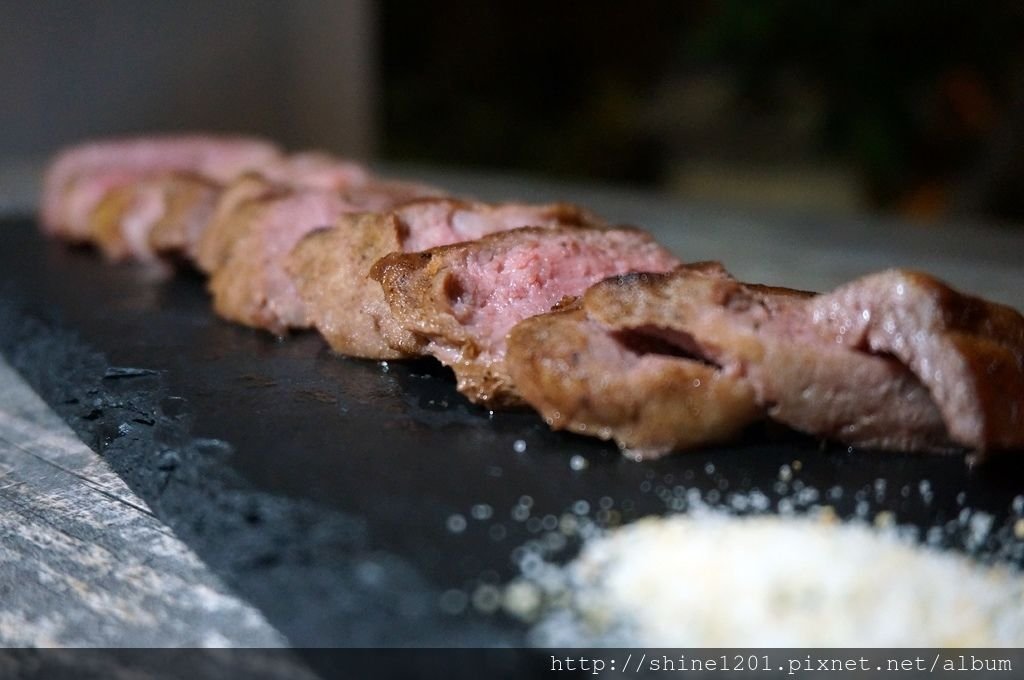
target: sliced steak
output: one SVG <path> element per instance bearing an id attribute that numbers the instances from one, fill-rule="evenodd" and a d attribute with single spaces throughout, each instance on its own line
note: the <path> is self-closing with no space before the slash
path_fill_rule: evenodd
<path id="1" fill-rule="evenodd" d="M 112 189 L 146 178 L 172 171 L 192 172 L 219 182 L 226 182 L 245 171 L 258 168 L 272 162 L 281 155 L 276 146 L 261 139 L 196 135 L 122 139 L 94 142 L 73 147 L 59 154 L 51 164 L 45 176 L 41 206 L 41 222 L 45 231 L 78 241 L 88 240 L 90 235 L 90 217 L 103 197 Z"/>
<path id="2" fill-rule="evenodd" d="M 281 158 L 260 168 L 258 173 L 269 181 L 287 186 L 339 191 L 368 184 L 375 179 L 365 166 L 326 154 L 317 152 L 302 152 Z"/>
<path id="3" fill-rule="evenodd" d="M 221 190 L 220 185 L 199 175 L 178 172 L 145 179 L 112 189 L 100 200 L 91 217 L 92 239 L 109 259 L 118 260 L 129 258 L 151 261 L 159 250 L 172 248 L 170 244 L 185 240 L 188 234 L 201 230 L 211 217 Z"/>
<path id="4" fill-rule="evenodd" d="M 147 245 L 154 254 L 195 263 L 199 239 L 214 217 L 218 206 L 225 191 L 225 186 L 200 177 L 191 182 L 178 182 L 173 186 L 165 188 L 166 211 L 159 221 L 148 231 Z"/>
<path id="5" fill-rule="evenodd" d="M 754 389 L 758 400 L 772 418 L 808 433 L 863 447 L 907 451 L 951 451 L 957 448 L 949 438 L 941 415 L 927 389 L 905 365 L 890 357 L 862 352 L 835 341 L 834 334 L 815 322 L 814 306 L 820 301 L 807 292 L 738 283 L 718 266 L 684 267 L 666 275 L 635 275 L 608 280 L 588 290 L 584 299 L 592 317 L 607 327 L 645 334 L 724 368 L 728 373 L 746 378 Z"/>
<path id="6" fill-rule="evenodd" d="M 302 327 L 305 322 L 305 314 L 296 290 L 283 267 L 283 259 L 301 237 L 315 228 L 331 224 L 342 214 L 356 209 L 337 192 L 307 189 L 288 191 L 282 195 L 246 201 L 233 214 L 229 225 L 235 232 L 228 249 L 219 265 L 214 269 L 208 283 L 216 313 L 226 319 L 281 334 L 290 327 Z"/>
<path id="7" fill-rule="evenodd" d="M 110 252 L 110 244 L 117 248 L 118 232 L 117 211 L 104 211 L 103 231 L 97 234 L 98 243 L 109 255 L 145 257 L 154 253 L 194 261 L 198 259 L 199 244 L 205 229 L 243 200 L 266 194 L 269 186 L 302 187 L 340 191 L 351 187 L 367 185 L 371 180 L 370 172 L 362 165 L 317 153 L 301 153 L 277 158 L 244 177 L 237 178 L 228 187 L 197 175 L 189 175 L 194 181 L 183 181 L 182 172 L 131 184 L 107 194 L 111 205 L 125 204 L 122 194 L 132 194 L 135 211 L 142 212 L 149 201 L 167 204 L 160 219 L 145 228 L 131 214 L 125 215 L 122 230 L 131 230 L 135 239 L 119 239 L 140 243 L 141 247 L 122 249 L 127 252 Z"/>
<path id="8" fill-rule="evenodd" d="M 431 355 L 455 370 L 459 390 L 474 402 L 495 406 L 521 403 L 504 366 L 507 333 L 518 321 L 550 310 L 563 297 L 577 295 L 597 281 L 614 274 L 641 270 L 668 271 L 679 261 L 644 232 L 632 229 L 562 228 L 548 229 L 529 227 L 489 235 L 475 241 L 443 246 L 416 253 L 391 253 L 372 267 L 370 276 L 381 283 L 388 304 L 401 332 L 391 333 L 387 327 L 382 328 L 386 341 L 400 353 Z"/>
<path id="9" fill-rule="evenodd" d="M 380 285 L 367 276 L 374 262 L 392 252 L 410 252 L 479 238 L 487 234 L 524 226 L 552 227 L 597 224 L 598 220 L 577 207 L 565 204 L 539 205 L 470 203 L 453 199 L 425 199 L 407 203 L 389 212 L 346 215 L 334 227 L 315 231 L 305 236 L 290 254 L 287 267 L 305 305 L 309 324 L 317 328 L 334 350 L 343 354 L 365 358 L 388 359 L 404 356 L 402 352 L 389 346 L 382 334 L 382 324 L 391 325 L 391 335 L 400 333 L 393 320 Z"/>
<path id="10" fill-rule="evenodd" d="M 269 181 L 258 173 L 249 173 L 233 180 L 219 195 L 213 213 L 205 227 L 198 233 L 198 239 L 191 247 L 195 255 L 193 260 L 198 269 L 207 274 L 211 274 L 226 263 L 239 236 L 248 230 L 250 222 L 258 220 L 260 215 L 268 210 L 267 206 L 276 200 L 285 199 L 293 193 L 287 186 Z M 186 244 L 186 253 L 190 246 Z"/>
<path id="11" fill-rule="evenodd" d="M 764 414 L 748 381 L 700 361 L 681 356 L 647 336 L 612 330 L 591 318 L 583 305 L 532 317 L 517 324 L 509 334 L 505 365 L 521 397 L 542 415 L 550 426 L 604 439 L 613 439 L 627 455 L 637 460 L 658 457 L 668 452 L 728 440 Z"/>
<path id="12" fill-rule="evenodd" d="M 49 190 L 45 184 L 40 225 L 45 232 L 74 243 L 87 243 L 92 240 L 94 233 L 94 214 L 106 195 L 120 187 L 127 186 L 140 180 L 144 175 L 136 171 L 116 169 L 106 169 L 95 172 L 73 176 L 62 186 L 62 191 L 51 196 Z"/>
<path id="13" fill-rule="evenodd" d="M 209 289 L 213 295 L 215 312 L 227 319 L 280 334 L 289 328 L 307 328 L 307 315 L 297 289 L 284 267 L 287 256 L 301 238 L 313 230 L 334 224 L 343 214 L 373 210 L 386 210 L 417 195 L 420 186 L 397 183 L 371 183 L 344 193 L 331 190 L 300 188 L 261 187 L 257 184 L 237 188 L 238 192 L 251 194 L 240 199 L 235 209 L 227 210 L 222 221 L 215 220 L 203 235 L 202 247 L 213 246 L 213 251 L 199 254 L 212 256 L 212 261 L 203 264 L 212 267 Z"/>
<path id="14" fill-rule="evenodd" d="M 298 194 L 305 193 L 336 194 L 348 207 L 345 213 L 387 210 L 401 203 L 425 197 L 437 196 L 441 193 L 439 189 L 415 183 L 381 180 L 361 181 L 342 190 L 337 187 L 306 186 L 298 182 L 304 178 L 297 175 L 291 176 L 291 184 L 270 180 L 261 173 L 251 173 L 235 180 L 221 195 L 208 225 L 198 236 L 198 240 L 193 247 L 195 253 L 194 262 L 201 271 L 211 274 L 227 262 L 236 243 L 242 234 L 247 233 L 254 223 L 259 223 L 261 214 L 267 210 L 267 205 L 276 201 L 285 201 Z M 331 226 L 332 221 L 316 226 Z"/>
<path id="15" fill-rule="evenodd" d="M 952 438 L 959 444 L 979 451 L 1024 448 L 1024 316 L 1009 307 L 960 293 L 930 275 L 911 271 L 891 270 L 860 278 L 812 301 L 812 320 L 835 343 L 861 351 L 890 355 L 906 365 L 929 390 L 943 417 Z"/>

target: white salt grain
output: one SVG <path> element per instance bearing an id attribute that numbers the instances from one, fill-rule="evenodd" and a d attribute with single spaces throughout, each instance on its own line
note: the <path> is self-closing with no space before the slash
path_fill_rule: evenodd
<path id="1" fill-rule="evenodd" d="M 829 519 L 762 517 L 738 518 L 707 512 L 661 519 L 646 519 L 589 540 L 576 560 L 565 567 L 532 565 L 545 578 L 543 611 L 531 634 L 532 643 L 543 646 L 747 647 L 788 646 L 982 647 L 1024 644 L 1024 589 L 1021 577 L 1005 568 L 982 566 L 961 555 L 913 545 L 893 531 L 879 531 L 862 524 L 842 524 Z M 506 611 L 535 610 L 531 597 L 516 584 L 517 594 L 505 594 Z M 527 600 L 519 605 L 508 606 L 509 597 Z"/>
<path id="2" fill-rule="evenodd" d="M 471 509 L 471 514 L 474 519 L 479 521 L 483 521 L 491 518 L 493 514 L 493 508 L 488 504 L 481 503 L 473 505 Z"/>
<path id="3" fill-rule="evenodd" d="M 439 601 L 439 605 L 442 611 L 449 614 L 456 615 L 462 613 L 465 609 L 468 602 L 468 596 L 462 590 L 456 589 L 451 589 L 444 592 L 441 596 Z"/>
<path id="4" fill-rule="evenodd" d="M 586 458 L 580 455 L 576 454 L 571 457 L 569 463 L 570 468 L 574 471 L 580 471 L 587 468 L 589 464 Z"/>
<path id="5" fill-rule="evenodd" d="M 474 592 L 471 599 L 473 606 L 479 611 L 483 613 L 493 613 L 501 606 L 502 600 L 502 592 L 496 586 L 485 584 L 478 587 Z"/>
<path id="6" fill-rule="evenodd" d="M 461 533 L 467 528 L 467 522 L 464 516 L 460 514 L 454 514 L 449 516 L 446 523 L 447 529 L 452 533 Z"/>
<path id="7" fill-rule="evenodd" d="M 529 581 L 523 580 L 517 580 L 510 584 L 504 591 L 502 605 L 507 612 L 522 619 L 529 620 L 535 616 L 542 602 L 542 597 L 539 588 Z"/>

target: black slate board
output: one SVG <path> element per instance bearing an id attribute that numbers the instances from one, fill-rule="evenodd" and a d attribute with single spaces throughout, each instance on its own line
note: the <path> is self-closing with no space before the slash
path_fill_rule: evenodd
<path id="1" fill-rule="evenodd" d="M 962 458 L 895 455 L 833 447 L 770 428 L 755 428 L 743 442 L 640 464 L 623 459 L 611 445 L 551 431 L 531 412 L 489 414 L 460 398 L 446 369 L 428 361 L 382 364 L 334 356 L 314 333 L 282 339 L 220 321 L 211 312 L 201 279 L 195 273 L 164 277 L 142 266 L 106 264 L 96 253 L 44 240 L 28 218 L 0 223 L 6 242 L 0 257 L 0 350 L 48 402 L 208 564 L 298 646 L 401 644 L 458 645 L 520 644 L 524 627 L 505 617 L 443 613 L 436 603 L 442 591 L 505 581 L 516 573 L 511 550 L 534 536 L 528 525 L 509 516 L 523 495 L 532 499 L 531 516 L 562 515 L 581 499 L 620 521 L 669 512 L 670 490 L 679 485 L 727 496 L 759 487 L 776 503 L 780 466 L 801 461 L 792 483 L 821 490 L 818 502 L 833 505 L 841 517 L 853 515 L 858 500 L 870 500 L 872 512 L 892 510 L 899 521 L 927 527 L 955 520 L 965 506 L 993 514 L 995 527 L 979 553 L 1006 556 L 1012 546 L 1010 502 L 1024 490 L 1024 468 L 1018 455 L 968 467 Z M 466 530 L 453 533 L 447 523 L 454 514 L 466 518 Z M 918 492 L 920 482 L 927 479 L 935 496 L 926 503 Z M 472 507 L 487 505 L 493 515 L 474 520 Z M 573 455 L 589 463 L 578 471 L 570 466 Z M 842 497 L 824 497 L 835 486 L 843 489 Z"/>

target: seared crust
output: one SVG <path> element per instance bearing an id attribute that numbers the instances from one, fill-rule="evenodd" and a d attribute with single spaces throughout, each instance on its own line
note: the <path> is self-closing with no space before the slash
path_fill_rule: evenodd
<path id="1" fill-rule="evenodd" d="M 90 215 L 89 238 L 108 259 L 116 261 L 126 259 L 132 255 L 130 251 L 122 230 L 122 225 L 126 216 L 130 211 L 140 190 L 140 184 L 132 184 L 115 188 L 107 192 L 97 205 Z"/>
<path id="2" fill-rule="evenodd" d="M 66 149 L 55 158 L 46 172 L 41 200 L 41 224 L 45 231 L 72 241 L 90 241 L 92 214 L 111 190 L 151 179 L 172 172 L 194 172 L 220 182 L 226 182 L 248 169 L 264 166 L 281 158 L 277 147 L 263 140 L 243 137 L 192 135 L 181 135 L 112 139 L 82 144 Z"/>
<path id="3" fill-rule="evenodd" d="M 193 173 L 169 173 L 111 189 L 101 200 L 90 216 L 90 238 L 110 260 L 121 260 L 132 258 L 145 260 L 154 257 L 154 234 L 158 245 L 178 238 L 183 248 L 189 234 L 203 228 L 210 216 L 220 188 L 216 183 Z"/>
<path id="4" fill-rule="evenodd" d="M 219 223 L 214 239 L 219 250 L 216 254 L 217 263 L 208 281 L 215 312 L 226 319 L 282 335 L 290 328 L 306 327 L 306 314 L 294 284 L 284 268 L 284 260 L 299 238 L 313 229 L 330 224 L 351 208 L 338 193 L 319 190 L 288 190 L 247 197 Z"/>
<path id="5" fill-rule="evenodd" d="M 474 241 L 435 248 L 417 253 L 391 253 L 374 264 L 369 275 L 381 285 L 390 310 L 402 332 L 394 333 L 386 327 L 382 329 L 387 344 L 406 355 L 432 355 L 455 370 L 459 390 L 472 401 L 493 407 L 519 405 L 523 403 L 504 365 L 504 331 L 498 332 L 494 324 L 507 324 L 506 330 L 523 318 L 547 311 L 563 296 L 547 299 L 565 282 L 560 273 L 566 262 L 583 257 L 576 249 L 593 245 L 621 271 L 638 268 L 639 264 L 664 271 L 678 263 L 676 259 L 653 241 L 649 235 L 636 229 L 561 228 L 545 229 L 530 227 L 496 233 Z M 517 248 L 521 254 L 531 254 L 544 245 L 562 249 L 557 258 L 540 257 L 543 277 L 530 279 L 526 295 L 535 294 L 531 304 L 540 304 L 537 298 L 548 300 L 542 309 L 527 310 L 506 299 L 478 299 L 480 277 L 466 273 L 476 262 L 485 261 L 496 266 L 500 276 L 515 276 L 507 256 Z M 491 321 L 475 327 L 485 306 L 491 311 Z M 579 293 L 588 283 L 566 294 Z"/>
<path id="6" fill-rule="evenodd" d="M 537 410 L 551 427 L 615 441 L 631 458 L 656 458 L 668 452 L 728 440 L 763 414 L 749 383 L 697 360 L 655 353 L 640 353 L 624 339 L 588 317 L 585 310 L 578 306 L 526 319 L 513 328 L 509 335 L 506 365 L 520 395 Z"/>
<path id="7" fill-rule="evenodd" d="M 371 266 L 383 256 L 401 249 L 401 227 L 394 213 L 364 213 L 343 216 L 336 226 L 316 230 L 305 236 L 287 257 L 286 268 L 297 288 L 307 310 L 307 321 L 316 328 L 335 351 L 352 356 L 377 359 L 393 359 L 408 356 L 405 352 L 392 347 L 384 338 L 387 333 L 399 347 L 411 343 L 405 331 L 395 325 L 379 284 L 368 277 Z M 385 330 L 383 325 L 389 323 L 395 327 Z"/>
<path id="8" fill-rule="evenodd" d="M 352 356 L 374 359 L 391 359 L 409 356 L 399 348 L 415 344 L 414 339 L 395 322 L 380 285 L 369 277 L 370 267 L 387 254 L 474 238 L 511 227 L 534 226 L 579 226 L 601 222 L 579 208 L 568 204 L 532 205 L 475 203 L 449 198 L 429 198 L 409 201 L 389 212 L 343 215 L 335 226 L 307 234 L 290 253 L 285 265 L 303 300 L 309 324 L 315 327 L 335 351 Z M 384 339 L 391 336 L 391 345 Z"/>
<path id="9" fill-rule="evenodd" d="M 915 271 L 889 270 L 860 278 L 815 301 L 812 307 L 814 320 L 832 340 L 863 351 L 890 354 L 909 367 L 930 392 L 941 411 L 953 440 L 977 451 L 1024 448 L 1024 317 L 1012 308 L 960 293 L 932 276 Z"/>
<path id="10" fill-rule="evenodd" d="M 446 257 L 473 247 L 466 243 L 414 253 L 393 252 L 376 261 L 370 269 L 370 278 L 380 284 L 386 301 L 397 324 L 395 329 L 381 328 L 385 343 L 405 356 L 421 356 L 429 353 L 430 338 L 443 338 L 446 345 L 453 346 L 460 362 L 471 363 L 481 351 L 476 341 L 457 320 L 452 306 L 453 296 L 458 294 L 458 283 Z M 481 391 L 502 392 L 502 380 L 488 389 L 481 387 Z M 489 385 L 493 383 L 483 371 L 478 380 Z"/>
<path id="11" fill-rule="evenodd" d="M 166 208 L 164 216 L 149 231 L 148 239 L 149 247 L 156 253 L 160 255 L 188 260 L 194 263 L 197 257 L 199 240 L 213 217 L 219 200 L 224 190 L 223 186 L 211 180 L 194 175 L 177 177 L 166 189 Z"/>
<path id="12" fill-rule="evenodd" d="M 736 282 L 717 262 L 679 267 L 669 274 L 631 274 L 591 284 L 615 271 L 667 270 L 678 262 L 640 231 L 608 228 L 574 206 L 490 206 L 440 198 L 438 190 L 413 184 L 379 181 L 361 166 L 316 153 L 287 156 L 259 139 L 184 136 L 114 140 L 76 147 L 58 156 L 45 176 L 40 218 L 43 230 L 71 241 L 95 243 L 111 260 L 169 255 L 189 257 L 209 276 L 215 311 L 224 318 L 280 333 L 314 323 L 337 352 L 380 360 L 430 354 L 455 369 L 459 389 L 475 402 L 496 406 L 532 403 L 552 426 L 612 439 L 641 458 L 726 438 L 763 414 L 808 433 L 864 447 L 914 451 L 1024 450 L 1024 316 L 1011 308 L 962 294 L 927 274 L 895 269 L 861 278 L 823 295 Z M 428 218 L 416 212 L 425 206 L 441 207 Z M 536 226 L 493 233 L 522 223 Z"/>
<path id="13" fill-rule="evenodd" d="M 644 275 L 613 278 L 589 289 L 584 298 L 590 315 L 610 328 L 640 330 L 745 377 L 772 418 L 807 433 L 838 440 L 851 445 L 890 450 L 947 452 L 958 449 L 949 439 L 943 419 L 930 394 L 911 371 L 894 359 L 849 349 L 815 326 L 812 306 L 818 299 L 799 291 L 742 284 L 729 277 L 722 268 L 682 267 L 668 275 Z"/>
<path id="14" fill-rule="evenodd" d="M 262 282 L 267 272 L 266 261 L 259 256 L 259 246 L 255 238 L 242 237 L 236 245 L 243 256 L 232 258 L 213 273 L 207 281 L 207 288 L 211 295 L 213 308 L 216 314 L 224 319 L 252 327 L 265 329 L 278 335 L 283 335 L 287 332 L 289 325 L 281 322 L 278 315 L 272 307 L 268 289 Z"/>
<path id="15" fill-rule="evenodd" d="M 431 190 L 418 185 L 399 182 L 372 182 L 341 192 L 336 190 L 311 187 L 281 187 L 256 177 L 249 177 L 233 186 L 218 208 L 218 215 L 205 233 L 200 245 L 200 264 L 212 272 L 208 287 L 214 298 L 214 309 L 224 318 L 280 334 L 291 328 L 308 328 L 309 321 L 304 304 L 293 279 L 286 269 L 288 257 L 300 240 L 314 230 L 335 224 L 344 216 L 361 212 L 390 209 L 420 192 Z"/>
<path id="16" fill-rule="evenodd" d="M 241 235 L 248 231 L 253 221 L 262 209 L 262 205 L 287 194 L 289 190 L 281 185 L 269 181 L 257 174 L 248 174 L 232 182 L 218 198 L 217 203 L 209 223 L 202 232 L 195 250 L 195 264 L 202 271 L 211 275 L 228 260 L 235 244 Z"/>

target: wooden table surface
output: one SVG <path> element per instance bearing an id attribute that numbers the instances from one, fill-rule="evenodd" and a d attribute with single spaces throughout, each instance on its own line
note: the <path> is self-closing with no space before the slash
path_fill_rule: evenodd
<path id="1" fill-rule="evenodd" d="M 257 610 L 229 591 L 71 430 L 0 358 L 0 645 L 279 646 L 287 642 Z M 1024 227 L 961 223 L 921 226 L 890 219 L 761 214 L 678 203 L 651 193 L 620 188 L 573 185 L 528 178 L 402 166 L 386 166 L 385 172 L 430 182 L 464 194 L 495 200 L 567 200 L 580 203 L 612 220 L 643 226 L 685 260 L 719 259 L 740 279 L 822 291 L 863 273 L 894 266 L 926 269 L 960 288 L 1024 309 Z M 28 163 L 0 167 L 0 212 L 29 212 L 34 204 L 39 165 Z"/>

